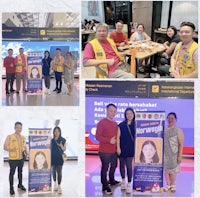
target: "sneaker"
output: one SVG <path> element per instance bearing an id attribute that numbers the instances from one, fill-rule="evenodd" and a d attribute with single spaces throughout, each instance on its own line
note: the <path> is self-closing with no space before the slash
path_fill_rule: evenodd
<path id="1" fill-rule="evenodd" d="M 11 196 L 15 195 L 15 192 L 13 188 L 10 189 L 10 194 Z"/>
<path id="2" fill-rule="evenodd" d="M 132 184 L 127 184 L 126 193 L 129 194 L 132 192 L 131 185 Z"/>
<path id="3" fill-rule="evenodd" d="M 53 91 L 55 92 L 59 90 L 57 89 L 56 87 Z"/>
<path id="4" fill-rule="evenodd" d="M 102 189 L 103 192 L 108 195 L 111 195 L 112 193 L 111 189 L 108 187 L 106 187 Z"/>
<path id="5" fill-rule="evenodd" d="M 54 191 L 58 191 L 58 187 L 56 183 L 54 185 Z"/>
<path id="6" fill-rule="evenodd" d="M 62 194 L 62 190 L 60 186 L 58 186 L 58 194 Z"/>
<path id="7" fill-rule="evenodd" d="M 115 185 L 119 185 L 121 183 L 119 181 L 115 180 L 113 181 L 108 183 L 112 186 Z"/>
<path id="8" fill-rule="evenodd" d="M 18 189 L 21 189 L 22 191 L 26 191 L 26 189 L 23 185 L 19 184 L 18 185 Z"/>
<path id="9" fill-rule="evenodd" d="M 121 190 L 125 190 L 126 189 L 125 184 L 125 180 L 122 180 L 121 186 Z"/>
<path id="10" fill-rule="evenodd" d="M 49 88 L 47 91 L 48 96 L 49 95 L 51 95 L 51 92 Z"/>

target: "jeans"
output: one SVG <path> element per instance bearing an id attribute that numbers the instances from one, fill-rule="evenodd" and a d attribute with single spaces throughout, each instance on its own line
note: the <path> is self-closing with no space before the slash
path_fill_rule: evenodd
<path id="1" fill-rule="evenodd" d="M 50 76 L 44 76 L 45 87 L 48 89 L 50 88 Z"/>
<path id="2" fill-rule="evenodd" d="M 57 165 L 58 166 L 54 165 L 52 167 L 52 172 L 54 183 L 56 180 L 56 172 L 57 174 L 58 185 L 62 184 L 61 183 L 62 177 L 62 167 L 60 164 L 59 166 Z"/>
<path id="3" fill-rule="evenodd" d="M 125 177 L 125 167 L 126 165 L 127 172 L 128 182 L 131 182 L 132 178 L 132 173 L 133 175 L 132 168 L 132 163 L 133 157 L 121 157 L 119 158 L 120 162 L 120 173 L 123 180 Z"/>
<path id="4" fill-rule="evenodd" d="M 9 178 L 10 188 L 11 190 L 13 187 L 14 180 L 14 176 L 15 172 L 17 166 L 18 168 L 18 175 L 19 185 L 22 185 L 22 173 L 23 169 L 24 161 L 23 159 L 19 160 L 9 160 L 10 170 Z"/>
<path id="5" fill-rule="evenodd" d="M 62 88 L 62 72 L 59 72 L 55 71 L 56 85 L 56 89 L 61 90 Z M 59 84 L 60 82 L 60 86 Z"/>
<path id="6" fill-rule="evenodd" d="M 99 152 L 99 156 L 102 164 L 101 171 L 101 182 L 103 186 L 103 188 L 106 188 L 108 185 L 107 176 L 108 168 L 109 170 L 109 181 L 111 182 L 115 180 L 114 178 L 114 174 L 117 166 L 117 153 L 107 153 Z"/>
<path id="7" fill-rule="evenodd" d="M 6 92 L 9 92 L 9 84 L 10 86 L 10 91 L 13 91 L 13 86 L 15 75 L 15 73 L 7 73 L 6 76 Z"/>

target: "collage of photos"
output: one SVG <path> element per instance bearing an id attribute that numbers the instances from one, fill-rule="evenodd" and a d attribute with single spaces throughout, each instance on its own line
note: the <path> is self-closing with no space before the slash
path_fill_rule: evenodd
<path id="1" fill-rule="evenodd" d="M 1 142 L 2 148 L 1 152 L 0 181 L 1 186 L 0 197 L 79 197 L 82 193 L 78 187 L 81 179 L 84 175 L 80 176 L 78 163 L 80 158 L 79 150 L 80 142 L 81 115 L 80 112 L 80 56 L 80 40 L 79 36 L 81 16 L 80 11 L 80 7 L 73 8 L 73 0 L 58 2 L 54 0 L 50 2 L 33 0 L 17 2 L 12 0 L 3 0 L 0 2 L 1 37 L 1 98 L 0 116 L 1 124 L 0 129 L 2 137 Z"/>
<path id="2" fill-rule="evenodd" d="M 197 0 L 193 1 L 164 1 L 138 0 L 134 1 L 78 0 L 51 1 L 45 0 L 23 0 L 19 3 L 13 0 L 1 0 L 0 4 L 1 36 L 1 58 L 0 127 L 2 151 L 0 155 L 2 160 L 0 167 L 0 197 L 76 197 L 80 198 L 93 197 L 198 197 L 200 181 L 196 177 L 200 172 L 198 168 L 200 160 L 200 152 L 198 132 L 200 128 L 200 114 L 198 106 L 200 96 L 198 92 L 200 86 L 198 66 L 199 62 L 198 45 L 199 12 L 200 4 Z"/>
<path id="3" fill-rule="evenodd" d="M 195 196 L 194 166 L 195 122 L 194 90 L 198 77 L 198 1 L 187 2 L 183 1 L 82 1 L 81 11 L 82 57 L 82 76 L 85 80 L 85 182 L 85 197 L 191 197 Z"/>

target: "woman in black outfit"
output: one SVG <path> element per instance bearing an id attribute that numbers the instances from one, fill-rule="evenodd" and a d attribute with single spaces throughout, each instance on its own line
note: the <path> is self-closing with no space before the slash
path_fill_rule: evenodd
<path id="1" fill-rule="evenodd" d="M 61 136 L 61 131 L 60 127 L 56 126 L 53 131 L 53 138 L 51 141 L 51 161 L 52 171 L 54 183 L 54 191 L 58 191 L 59 194 L 62 194 L 61 184 L 62 176 L 62 167 L 64 162 L 62 157 L 62 153 L 66 150 L 66 139 Z M 57 179 L 57 183 L 56 180 L 56 178 Z M 58 182 L 58 186 L 57 184 Z M 57 175 L 57 178 L 56 177 Z"/>

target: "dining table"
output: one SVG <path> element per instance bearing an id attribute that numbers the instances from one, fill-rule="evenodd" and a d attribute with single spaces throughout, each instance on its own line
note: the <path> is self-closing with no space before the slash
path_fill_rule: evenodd
<path id="1" fill-rule="evenodd" d="M 166 49 L 164 45 L 163 44 L 151 41 L 146 41 L 148 42 L 129 42 L 129 44 L 127 45 L 118 47 L 118 50 L 121 51 L 130 50 L 131 54 L 131 59 L 141 60 L 146 58 L 151 57 L 156 54 L 161 53 Z M 132 61 L 131 62 L 131 72 L 135 77 L 136 75 L 136 62 Z"/>

